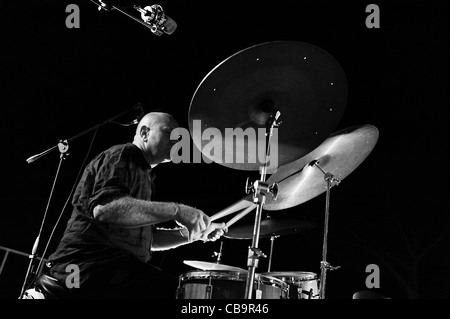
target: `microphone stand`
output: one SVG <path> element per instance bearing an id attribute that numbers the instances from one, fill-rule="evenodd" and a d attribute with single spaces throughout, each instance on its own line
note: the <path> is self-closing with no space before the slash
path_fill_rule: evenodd
<path id="1" fill-rule="evenodd" d="M 253 231 L 252 244 L 248 251 L 248 260 L 247 258 L 248 273 L 246 282 L 245 299 L 252 299 L 253 286 L 255 275 L 255 270 L 258 265 L 259 259 L 261 256 L 266 257 L 258 247 L 259 243 L 260 230 L 262 210 L 267 193 L 271 193 L 275 201 L 278 193 L 278 187 L 276 182 L 269 186 L 265 181 L 268 161 L 270 154 L 270 142 L 273 132 L 273 128 L 278 126 L 282 122 L 277 122 L 281 113 L 277 110 L 269 119 L 266 136 L 266 147 L 265 162 L 261 169 L 261 177 L 259 181 L 252 183 L 247 178 L 246 187 L 246 192 L 248 193 L 253 192 L 253 202 L 257 205 L 256 209 L 255 222 Z"/>
<path id="2" fill-rule="evenodd" d="M 129 110 L 120 113 L 94 126 L 70 138 L 64 141 L 67 143 L 73 141 L 82 136 L 104 125 L 129 112 Z M 51 152 L 60 147 L 59 144 L 56 145 L 40 153 L 30 157 L 26 160 L 28 162 L 26 163 L 31 163 L 45 155 L 46 155 Z M 138 103 L 131 108 L 133 109 L 140 109 L 142 104 Z"/>
<path id="3" fill-rule="evenodd" d="M 41 223 L 39 231 L 34 243 L 31 254 L 29 256 L 30 261 L 28 267 L 26 275 L 22 286 L 21 291 L 19 298 L 20 299 L 22 298 L 24 293 L 27 288 L 29 282 L 29 278 L 31 274 L 35 275 L 40 272 L 38 268 L 34 271 L 35 265 L 34 265 L 37 258 L 37 252 L 39 244 L 41 234 L 43 229 L 44 223 L 46 217 L 56 183 L 58 177 L 62 162 L 69 154 L 68 151 L 69 147 L 68 146 L 67 140 L 63 141 L 60 141 L 57 146 L 61 152 L 60 159 L 55 177 L 53 183 L 49 198 L 47 204 L 44 214 L 44 217 Z"/>
<path id="4" fill-rule="evenodd" d="M 69 141 L 73 141 L 82 136 L 104 125 L 129 112 L 129 110 L 126 110 L 74 136 L 68 139 L 64 140 L 60 140 L 58 144 L 38 154 L 34 155 L 30 157 L 26 160 L 29 164 L 50 153 L 58 148 L 60 152 L 60 160 L 58 165 L 57 170 L 47 204 L 37 237 L 36 237 L 29 259 L 30 259 L 27 271 L 21 290 L 20 294 L 19 299 L 21 299 L 28 285 L 30 276 L 39 273 L 39 269 L 35 270 L 35 264 L 37 257 L 37 253 L 40 239 L 51 200 L 61 166 L 63 160 L 66 159 L 69 154 Z M 131 109 L 140 109 L 142 104 L 138 103 Z"/>
<path id="5" fill-rule="evenodd" d="M 278 236 L 272 235 L 270 238 L 271 245 L 270 248 L 269 260 L 268 267 L 267 271 L 270 272 L 271 272 L 271 268 L 273 252 L 274 240 L 280 236 Z"/>

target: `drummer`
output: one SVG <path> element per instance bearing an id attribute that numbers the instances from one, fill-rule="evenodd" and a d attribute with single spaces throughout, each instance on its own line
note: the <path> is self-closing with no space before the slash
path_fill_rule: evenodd
<path id="1" fill-rule="evenodd" d="M 73 211 L 62 238 L 55 252 L 50 256 L 47 271 L 69 290 L 68 298 L 175 298 L 177 280 L 165 274 L 149 264 L 153 250 L 166 250 L 199 240 L 206 241 L 214 241 L 224 235 L 225 223 L 213 223 L 203 211 L 189 206 L 172 202 L 160 202 L 152 201 L 154 173 L 152 169 L 159 164 L 171 161 L 170 153 L 175 141 L 170 139 L 171 131 L 179 126 L 177 122 L 169 113 L 147 113 L 140 121 L 135 133 L 133 142 L 113 146 L 97 155 L 87 166 L 73 196 Z M 156 224 L 174 220 L 180 227 L 176 229 L 157 229 Z"/>

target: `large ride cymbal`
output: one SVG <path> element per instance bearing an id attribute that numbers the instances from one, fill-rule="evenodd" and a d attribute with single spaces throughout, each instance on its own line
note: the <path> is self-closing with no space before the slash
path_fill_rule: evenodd
<path id="1" fill-rule="evenodd" d="M 334 133 L 319 146 L 310 153 L 294 162 L 288 164 L 278 168 L 278 170 L 267 179 L 267 183 L 271 184 L 275 182 L 278 183 L 278 197 L 274 201 L 271 196 L 266 196 L 266 202 L 263 208 L 267 210 L 280 210 L 292 207 L 305 202 L 325 192 L 327 188 L 327 183 L 324 178 L 324 173 L 317 167 L 312 164 L 317 163 L 326 173 L 330 173 L 340 180 L 344 179 L 362 163 L 370 153 L 378 141 L 379 133 L 378 129 L 374 126 L 370 125 L 364 125 L 347 128 Z M 251 201 L 251 196 L 245 199 Z"/>
<path id="2" fill-rule="evenodd" d="M 307 43 L 291 41 L 276 41 L 253 46 L 236 53 L 217 65 L 202 81 L 196 90 L 191 102 L 189 112 L 189 127 L 194 143 L 206 159 L 231 168 L 243 170 L 259 170 L 265 159 L 265 129 L 268 118 L 277 110 L 281 113 L 281 125 L 276 128 L 272 137 L 268 170 L 273 172 L 278 166 L 287 164 L 307 154 L 325 140 L 336 127 L 344 112 L 347 100 L 347 79 L 341 67 L 333 57 L 324 50 Z"/>
<path id="3" fill-rule="evenodd" d="M 207 270 L 226 271 L 247 272 L 245 269 L 237 267 L 221 264 L 201 261 L 185 260 L 184 262 L 185 264 L 198 269 L 203 270 Z"/>
<path id="4" fill-rule="evenodd" d="M 314 227 L 314 223 L 310 222 L 298 220 L 277 220 L 270 218 L 261 221 L 260 234 L 259 238 L 269 238 L 273 236 L 283 236 L 295 234 L 303 230 L 309 229 Z M 255 225 L 251 224 L 247 225 L 230 227 L 227 233 L 224 234 L 224 237 L 231 239 L 252 239 L 254 226 Z"/>

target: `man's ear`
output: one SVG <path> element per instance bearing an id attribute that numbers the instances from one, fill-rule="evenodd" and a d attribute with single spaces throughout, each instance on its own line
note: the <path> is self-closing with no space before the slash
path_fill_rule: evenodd
<path id="1" fill-rule="evenodd" d="M 140 127 L 139 134 L 142 139 L 144 142 L 145 143 L 147 142 L 148 136 L 150 129 L 150 128 L 144 125 Z"/>
<path id="2" fill-rule="evenodd" d="M 139 134 L 142 139 L 146 139 L 148 135 L 148 133 L 150 130 L 150 128 L 144 125 L 140 128 Z"/>

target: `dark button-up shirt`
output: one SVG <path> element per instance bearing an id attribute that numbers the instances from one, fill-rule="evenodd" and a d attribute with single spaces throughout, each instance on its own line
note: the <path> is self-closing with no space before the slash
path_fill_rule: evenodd
<path id="1" fill-rule="evenodd" d="M 152 195 L 153 179 L 150 166 L 146 162 L 140 149 L 131 143 L 116 145 L 98 155 L 88 164 L 76 189 L 72 200 L 73 211 L 63 236 L 56 250 L 48 259 L 53 265 L 49 272 L 60 280 L 64 280 L 69 273 L 66 267 L 70 264 L 76 264 L 80 270 L 80 284 L 104 267 L 133 256 L 144 262 L 148 262 L 151 257 L 151 250 L 153 234 L 153 226 L 126 228 L 101 222 L 94 219 L 92 210 L 98 205 L 104 205 L 115 199 L 127 196 L 143 200 L 151 200 Z"/>

